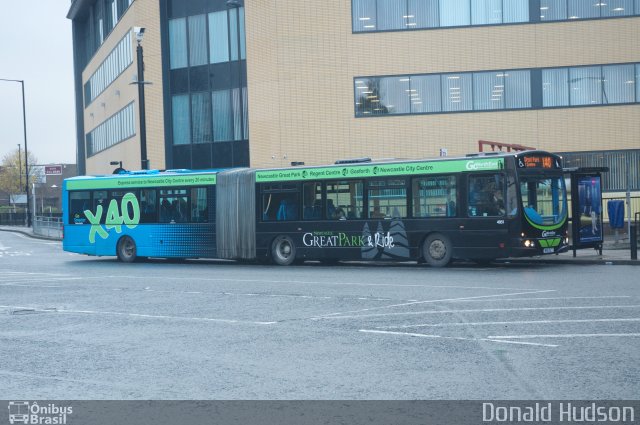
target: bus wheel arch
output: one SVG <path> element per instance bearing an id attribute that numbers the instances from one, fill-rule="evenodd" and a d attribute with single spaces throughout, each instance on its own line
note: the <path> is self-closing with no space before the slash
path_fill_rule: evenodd
<path id="1" fill-rule="evenodd" d="M 451 261 L 453 257 L 453 246 L 449 237 L 441 233 L 435 232 L 426 235 L 421 244 L 421 258 L 428 264 L 433 267 L 443 267 L 448 265 Z"/>
<path id="2" fill-rule="evenodd" d="M 296 248 L 294 242 L 289 236 L 283 235 L 279 235 L 273 239 L 270 252 L 272 260 L 275 264 L 285 266 L 293 264 L 296 259 Z"/>
<path id="3" fill-rule="evenodd" d="M 127 263 L 131 263 L 135 261 L 137 257 L 137 247 L 135 241 L 130 236 L 126 235 L 121 237 L 118 241 L 116 246 L 116 250 L 117 258 L 122 262 Z"/>

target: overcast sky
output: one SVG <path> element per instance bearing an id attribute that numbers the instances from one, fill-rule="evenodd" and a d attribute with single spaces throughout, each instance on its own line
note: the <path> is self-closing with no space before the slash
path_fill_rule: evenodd
<path id="1" fill-rule="evenodd" d="M 65 18 L 71 4 L 71 0 L 0 0 L 0 78 L 25 80 L 27 135 L 28 149 L 36 156 L 39 164 L 52 163 L 76 163 L 76 141 L 74 103 L 72 41 L 71 21 Z M 19 142 L 24 147 L 21 84 L 17 83 L 0 81 L 0 159 L 6 154 L 16 149 Z"/>

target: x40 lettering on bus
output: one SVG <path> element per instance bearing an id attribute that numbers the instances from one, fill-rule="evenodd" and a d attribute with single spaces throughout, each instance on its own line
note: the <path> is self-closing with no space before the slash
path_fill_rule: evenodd
<path id="1" fill-rule="evenodd" d="M 128 229 L 133 229 L 139 224 L 140 218 L 140 209 L 138 201 L 134 194 L 128 193 L 122 197 L 119 207 L 117 200 L 113 199 L 110 202 L 107 210 L 104 227 L 100 224 L 103 212 L 103 205 L 98 205 L 94 214 L 89 210 L 85 210 L 84 213 L 91 225 L 89 236 L 90 243 L 95 243 L 95 238 L 96 234 L 106 240 L 109 236 L 108 230 L 115 229 L 116 233 L 121 233 L 123 223 Z M 131 217 L 128 206 L 131 205 L 132 215 Z"/>

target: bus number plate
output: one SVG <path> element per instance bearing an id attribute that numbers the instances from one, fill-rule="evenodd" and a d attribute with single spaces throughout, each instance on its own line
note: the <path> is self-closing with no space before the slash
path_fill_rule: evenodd
<path id="1" fill-rule="evenodd" d="M 544 254 L 547 254 L 554 253 L 554 248 L 544 248 L 543 251 Z"/>

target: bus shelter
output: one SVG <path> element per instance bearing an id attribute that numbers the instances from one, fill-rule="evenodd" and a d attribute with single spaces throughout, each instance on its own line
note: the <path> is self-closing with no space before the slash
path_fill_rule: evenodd
<path id="1" fill-rule="evenodd" d="M 571 219 L 572 239 L 571 248 L 575 258 L 577 249 L 594 248 L 601 256 L 604 235 L 603 228 L 602 185 L 602 174 L 609 171 L 609 167 L 583 167 L 579 168 L 565 168 L 564 173 L 569 177 L 571 196 Z"/>

